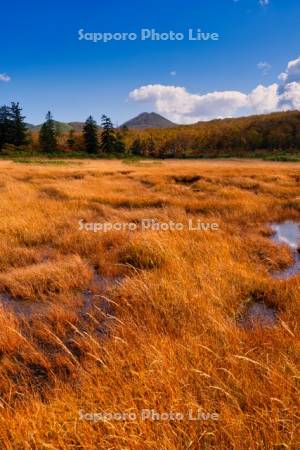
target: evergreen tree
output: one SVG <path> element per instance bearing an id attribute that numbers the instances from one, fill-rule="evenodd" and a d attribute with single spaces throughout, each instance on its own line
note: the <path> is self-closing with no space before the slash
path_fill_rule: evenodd
<path id="1" fill-rule="evenodd" d="M 11 115 L 10 109 L 8 106 L 4 105 L 0 108 L 0 148 L 1 148 L 6 144 L 10 144 L 12 139 Z"/>
<path id="2" fill-rule="evenodd" d="M 42 126 L 40 132 L 39 137 L 40 149 L 42 152 L 49 153 L 53 153 L 57 151 L 57 144 L 56 127 L 51 112 L 49 111 L 46 116 L 46 120 Z"/>
<path id="3" fill-rule="evenodd" d="M 19 103 L 12 102 L 11 105 L 10 111 L 10 115 L 12 135 L 12 139 L 11 144 L 15 145 L 16 146 L 21 146 L 26 144 L 27 142 L 27 128 L 25 123 L 24 122 L 25 116 L 22 116 L 22 109 L 19 104 Z"/>
<path id="4" fill-rule="evenodd" d="M 16 146 L 16 147 L 24 145 L 27 143 L 27 128 L 24 122 L 25 117 L 21 115 L 22 109 L 19 104 L 12 102 L 10 107 L 5 105 L 0 108 L 0 148 L 6 144 Z"/>
<path id="5" fill-rule="evenodd" d="M 142 143 L 140 138 L 138 137 L 134 139 L 130 148 L 130 150 L 131 154 L 137 156 L 141 156 L 142 154 Z"/>
<path id="6" fill-rule="evenodd" d="M 113 153 L 116 149 L 116 140 L 115 131 L 113 127 L 113 125 L 110 118 L 104 115 L 102 115 L 101 122 L 103 129 L 101 136 L 101 150 L 106 153 Z"/>
<path id="7" fill-rule="evenodd" d="M 123 138 L 123 134 L 119 131 L 116 133 L 115 142 L 115 152 L 118 153 L 125 153 L 126 149 L 125 143 Z"/>
<path id="8" fill-rule="evenodd" d="M 96 154 L 99 150 L 98 131 L 98 127 L 96 122 L 93 118 L 92 116 L 89 116 L 85 123 L 83 130 L 84 142 L 86 152 L 90 154 Z"/>

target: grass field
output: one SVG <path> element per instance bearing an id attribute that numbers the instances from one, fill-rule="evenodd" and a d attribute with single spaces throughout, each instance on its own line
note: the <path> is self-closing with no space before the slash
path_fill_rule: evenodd
<path id="1" fill-rule="evenodd" d="M 230 449 L 298 449 L 300 445 L 300 276 L 283 281 L 275 279 L 270 274 L 291 264 L 292 256 L 288 248 L 271 242 L 269 223 L 287 220 L 300 221 L 300 163 L 246 161 L 173 161 L 128 163 L 104 161 L 74 161 L 70 164 L 26 164 L 2 161 L 0 169 L 0 447 L 10 449 Z M 80 228 L 79 223 L 133 223 L 139 225 L 143 219 L 186 224 L 190 220 L 218 224 L 219 230 L 140 231 L 118 230 L 93 232 Z M 244 329 L 237 319 L 249 302 L 259 299 L 276 310 L 278 319 L 274 327 Z M 184 420 L 143 420 L 139 413 L 144 409 L 152 409 L 159 413 L 179 412 Z M 92 413 L 135 413 L 137 420 L 89 420 Z M 199 411 L 218 414 L 218 420 L 189 420 L 189 410 L 195 414 Z"/>

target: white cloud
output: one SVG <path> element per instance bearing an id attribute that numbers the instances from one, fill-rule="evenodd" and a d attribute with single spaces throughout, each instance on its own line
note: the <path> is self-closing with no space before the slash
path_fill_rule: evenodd
<path id="1" fill-rule="evenodd" d="M 261 85 L 257 86 L 248 96 L 248 105 L 253 112 L 262 114 L 271 112 L 277 109 L 278 99 L 278 85 L 279 84 L 275 83 L 267 87 Z"/>
<path id="2" fill-rule="evenodd" d="M 270 2 L 269 0 L 259 0 L 259 4 L 262 6 L 268 6 Z"/>
<path id="3" fill-rule="evenodd" d="M 283 110 L 300 109 L 300 83 L 298 82 L 291 82 L 284 86 L 280 95 L 278 105 L 279 109 Z"/>
<path id="4" fill-rule="evenodd" d="M 287 79 L 287 75 L 284 71 L 283 73 L 279 74 L 278 79 L 285 82 Z"/>
<path id="5" fill-rule="evenodd" d="M 267 62 L 259 62 L 257 65 L 258 69 L 260 69 L 261 70 L 263 75 L 267 75 L 271 69 L 272 68 L 271 64 L 270 64 Z"/>
<path id="6" fill-rule="evenodd" d="M 279 75 L 279 79 L 284 83 L 279 87 L 279 108 L 284 110 L 291 109 L 300 109 L 300 56 L 298 58 L 289 62 L 285 71 Z"/>
<path id="7" fill-rule="evenodd" d="M 176 76 L 177 74 L 178 73 L 174 70 L 170 72 L 171 77 L 172 76 Z"/>
<path id="8" fill-rule="evenodd" d="M 8 77 L 8 75 L 4 73 L 0 73 L 0 81 L 9 82 L 11 79 L 9 75 Z"/>
<path id="9" fill-rule="evenodd" d="M 296 82 L 300 82 L 300 57 L 298 57 L 298 58 L 289 62 L 285 71 L 279 75 L 279 79 L 288 83 L 296 81 Z"/>
<path id="10" fill-rule="evenodd" d="M 143 86 L 130 92 L 129 97 L 136 101 L 147 101 L 154 102 L 156 108 L 159 113 L 165 114 L 173 120 L 184 123 L 188 123 L 199 120 L 206 120 L 216 116 L 219 117 L 231 116 L 236 110 L 247 105 L 247 95 L 237 91 L 212 92 L 203 95 L 199 94 L 190 94 L 184 87 L 168 86 L 158 84 Z"/>
<path id="11" fill-rule="evenodd" d="M 184 87 L 157 84 L 142 86 L 134 90 L 129 93 L 129 98 L 135 101 L 142 102 L 153 102 L 157 112 L 178 123 L 192 123 L 201 120 L 209 120 L 215 118 L 219 118 L 230 117 L 245 114 L 267 113 L 277 111 L 296 109 L 300 109 L 300 58 L 299 58 L 288 63 L 286 70 L 279 77 L 282 83 L 274 83 L 268 86 L 259 85 L 251 91 L 247 93 L 236 91 L 218 91 L 199 94 L 190 92 Z"/>

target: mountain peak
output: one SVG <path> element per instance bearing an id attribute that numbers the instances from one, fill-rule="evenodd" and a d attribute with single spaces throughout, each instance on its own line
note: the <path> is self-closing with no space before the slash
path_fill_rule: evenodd
<path id="1" fill-rule="evenodd" d="M 169 128 L 174 127 L 177 125 L 164 117 L 154 112 L 148 113 L 149 112 L 144 112 L 130 120 L 124 123 L 122 126 L 126 126 L 129 128 L 138 128 L 142 129 L 149 128 Z"/>

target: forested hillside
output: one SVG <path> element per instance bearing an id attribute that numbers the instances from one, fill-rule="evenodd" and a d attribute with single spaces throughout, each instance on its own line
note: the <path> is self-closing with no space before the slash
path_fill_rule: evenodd
<path id="1" fill-rule="evenodd" d="M 134 150 L 140 147 L 143 154 L 149 154 L 181 157 L 223 153 L 231 153 L 243 156 L 256 150 L 299 151 L 300 147 L 300 111 L 285 112 L 231 119 L 215 120 L 208 122 L 200 122 L 194 125 L 181 126 L 173 129 L 163 130 L 145 130 L 135 134 Z"/>
<path id="2" fill-rule="evenodd" d="M 201 122 L 191 125 L 184 125 L 167 128 L 130 128 L 126 125 L 115 129 L 110 118 L 102 115 L 100 126 L 91 115 L 80 127 L 73 127 L 67 123 L 66 127 L 56 125 L 61 123 L 54 120 L 50 112 L 46 115 L 46 120 L 42 126 L 33 128 L 27 126 L 21 108 L 18 103 L 12 103 L 10 107 L 6 106 L 0 107 L 0 151 L 2 155 L 12 155 L 16 153 L 33 154 L 61 154 L 65 156 L 87 156 L 100 157 L 112 155 L 162 158 L 207 157 L 226 157 L 230 156 L 245 157 L 261 156 L 266 157 L 280 156 L 288 154 L 299 156 L 300 142 L 300 111 L 281 112 L 271 114 Z"/>

